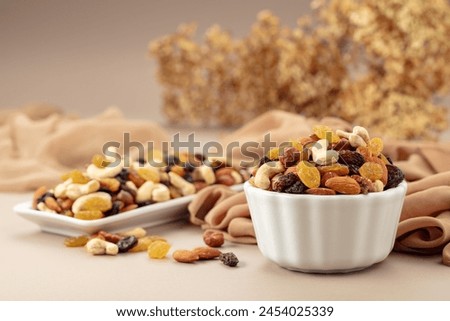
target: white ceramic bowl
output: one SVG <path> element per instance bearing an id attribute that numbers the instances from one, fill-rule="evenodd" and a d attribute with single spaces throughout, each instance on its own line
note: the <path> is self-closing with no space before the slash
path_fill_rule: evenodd
<path id="1" fill-rule="evenodd" d="M 398 187 L 381 192 L 364 195 L 337 195 L 327 196 L 303 194 L 297 195 L 268 191 L 254 187 L 246 181 L 244 188 L 246 194 L 259 248 L 263 255 L 284 268 L 305 272 L 328 273 L 356 271 L 382 261 L 386 258 L 393 248 L 397 228 L 406 191 L 406 182 L 402 182 Z"/>

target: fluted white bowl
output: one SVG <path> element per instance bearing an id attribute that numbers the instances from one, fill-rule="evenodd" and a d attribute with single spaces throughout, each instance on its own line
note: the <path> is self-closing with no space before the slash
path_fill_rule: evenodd
<path id="1" fill-rule="evenodd" d="M 282 267 L 296 271 L 323 273 L 348 272 L 362 269 L 384 260 L 392 250 L 407 187 L 406 182 L 402 182 L 399 186 L 382 192 L 357 195 L 315 195 L 301 194 L 297 195 L 263 190 L 255 187 L 246 181 L 244 187 L 256 236 L 258 246 L 263 255 Z"/>

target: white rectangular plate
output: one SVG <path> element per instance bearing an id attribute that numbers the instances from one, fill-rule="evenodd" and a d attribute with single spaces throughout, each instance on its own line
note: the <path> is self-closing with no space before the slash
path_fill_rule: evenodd
<path id="1" fill-rule="evenodd" d="M 33 209 L 31 205 L 31 201 L 17 204 L 14 208 L 14 212 L 26 219 L 39 225 L 42 231 L 67 236 L 78 236 L 84 234 L 92 234 L 100 230 L 104 230 L 110 232 L 116 232 L 137 227 L 141 227 L 145 228 L 164 224 L 182 219 L 187 217 L 187 207 L 196 195 L 191 195 L 163 202 L 145 206 L 119 214 L 95 220 L 82 220 L 62 215 L 40 211 Z M 243 185 L 239 184 L 231 187 L 234 191 L 242 191 Z"/>

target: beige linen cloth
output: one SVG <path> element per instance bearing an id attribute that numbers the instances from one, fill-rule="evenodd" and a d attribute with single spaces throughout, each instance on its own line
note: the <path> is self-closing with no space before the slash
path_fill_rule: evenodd
<path id="1" fill-rule="evenodd" d="M 385 140 L 385 152 L 392 157 L 403 171 L 408 182 L 407 194 L 399 224 L 395 246 L 394 250 L 420 254 L 431 254 L 442 253 L 444 264 L 450 265 L 450 142 L 414 142 Z M 224 232 L 227 239 L 237 242 L 255 244 L 256 240 L 250 215 L 243 192 L 237 193 L 223 186 L 215 185 L 200 191 L 189 207 L 191 223 L 201 225 L 203 229 L 220 230 Z M 326 124 L 334 128 L 350 128 L 349 124 L 335 118 L 325 118 L 321 120 L 309 119 L 281 111 L 271 111 L 257 118 L 224 139 L 225 144 L 234 141 L 244 142 L 249 141 L 261 142 L 265 133 L 270 132 L 273 140 L 278 143 L 287 141 L 292 138 L 310 134 L 312 125 L 319 123 Z M 239 151 L 234 150 L 234 159 L 242 158 Z M 262 149 L 257 149 L 260 154 Z"/>
<path id="2" fill-rule="evenodd" d="M 153 141 L 157 147 L 162 141 L 169 141 L 169 135 L 158 125 L 150 121 L 125 119 L 117 108 L 110 108 L 101 114 L 91 118 L 79 118 L 63 114 L 58 108 L 46 105 L 32 105 L 24 108 L 0 111 L 0 147 L 2 151 L 0 158 L 0 191 L 6 192 L 17 191 L 30 191 L 42 185 L 52 186 L 58 182 L 61 173 L 77 168 L 83 168 L 95 153 L 101 153 L 103 144 L 110 141 L 118 142 L 123 146 L 124 133 L 130 133 L 130 140 L 143 143 Z M 385 150 L 403 170 L 409 183 L 407 194 L 398 230 L 395 250 L 423 254 L 431 254 L 443 252 L 443 263 L 450 265 L 450 169 L 450 143 L 391 141 L 385 140 Z M 224 231 L 228 240 L 244 243 L 256 243 L 253 227 L 244 194 L 233 192 L 228 187 L 213 185 L 199 192 L 193 202 L 189 205 L 190 217 L 193 224 L 201 225 L 203 229 L 212 229 Z M 270 132 L 272 141 L 277 144 L 310 134 L 312 125 L 319 123 L 326 124 L 333 128 L 352 129 L 349 124 L 337 118 L 311 119 L 281 111 L 269 111 L 221 140 L 224 145 L 233 142 L 262 142 L 265 134 Z M 234 149 L 233 162 L 244 158 L 238 149 Z M 256 150 L 261 156 L 262 148 Z"/>

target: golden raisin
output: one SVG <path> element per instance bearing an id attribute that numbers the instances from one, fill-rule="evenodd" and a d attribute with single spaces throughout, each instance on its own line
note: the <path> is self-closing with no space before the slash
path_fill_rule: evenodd
<path id="1" fill-rule="evenodd" d="M 382 177 L 380 179 L 384 185 L 386 185 L 388 180 L 388 171 L 386 165 L 383 160 L 377 157 L 371 157 L 367 160 L 370 162 L 373 162 L 379 164 L 381 167 L 383 171 Z"/>
<path id="2" fill-rule="evenodd" d="M 303 146 L 300 142 L 300 141 L 292 139 L 290 139 L 290 143 L 292 147 L 296 148 L 298 151 L 302 151 L 303 150 Z"/>
<path id="3" fill-rule="evenodd" d="M 167 240 L 162 237 L 156 235 L 152 235 L 150 236 L 146 236 L 138 239 L 138 243 L 132 248 L 127 252 L 138 252 L 147 251 L 150 244 L 158 240 L 167 242 L 165 241 Z"/>
<path id="4" fill-rule="evenodd" d="M 320 139 L 326 139 L 330 142 L 332 143 L 336 143 L 340 141 L 340 137 L 335 133 L 332 130 L 332 129 L 327 126 L 323 125 L 315 125 L 312 130 L 315 135 Z"/>
<path id="5" fill-rule="evenodd" d="M 99 154 L 96 154 L 92 157 L 91 162 L 91 163 L 95 165 L 96 167 L 101 168 L 107 167 L 107 166 L 111 163 L 107 161 L 103 156 Z"/>
<path id="6" fill-rule="evenodd" d="M 383 140 L 382 142 L 381 138 L 375 137 L 370 140 L 368 144 L 368 148 L 372 154 L 374 156 L 378 156 L 382 151 L 384 147 Z"/>
<path id="7" fill-rule="evenodd" d="M 159 183 L 160 181 L 158 170 L 153 168 L 143 167 L 145 168 L 138 168 L 137 170 L 137 174 L 143 179 L 147 181 L 151 181 L 155 183 Z"/>
<path id="8" fill-rule="evenodd" d="M 84 184 L 89 182 L 91 180 L 83 174 L 80 170 L 73 170 L 69 172 L 62 175 L 61 178 L 64 181 L 71 178 L 73 183 L 80 184 Z"/>
<path id="9" fill-rule="evenodd" d="M 75 218 L 85 220 L 93 220 L 103 218 L 104 216 L 103 212 L 99 210 L 83 210 L 81 211 L 80 211 L 75 214 L 74 215 Z"/>
<path id="10" fill-rule="evenodd" d="M 271 160 L 278 160 L 279 158 L 280 152 L 280 148 L 272 148 L 272 150 L 271 148 L 267 154 L 267 157 Z"/>
<path id="11" fill-rule="evenodd" d="M 167 242 L 160 240 L 158 240 L 153 242 L 149 245 L 147 250 L 149 258 L 158 259 L 160 259 L 165 258 L 170 248 L 170 246 Z"/>
<path id="12" fill-rule="evenodd" d="M 307 186 L 309 188 L 316 188 L 320 186 L 321 177 L 320 174 L 319 170 L 313 165 L 306 161 L 301 161 L 297 166 L 297 172 L 299 177 L 303 184 Z"/>
<path id="13" fill-rule="evenodd" d="M 82 236 L 66 238 L 64 241 L 64 245 L 67 247 L 81 247 L 86 245 L 90 238 L 88 237 L 90 236 L 83 235 Z"/>
<path id="14" fill-rule="evenodd" d="M 361 176 L 369 179 L 373 182 L 377 180 L 380 180 L 383 176 L 383 169 L 381 165 L 373 162 L 366 162 L 359 168 L 359 172 Z"/>
<path id="15" fill-rule="evenodd" d="M 372 153 L 369 149 L 369 148 L 364 146 L 360 146 L 358 147 L 357 147 L 356 151 L 363 156 L 366 161 L 370 157 L 372 157 Z"/>
<path id="16" fill-rule="evenodd" d="M 112 208 L 111 207 L 111 201 L 102 197 L 95 196 L 92 194 L 88 195 L 94 197 L 87 198 L 84 202 L 82 208 L 84 210 L 89 211 L 93 211 L 97 210 L 103 212 L 107 211 Z"/>

